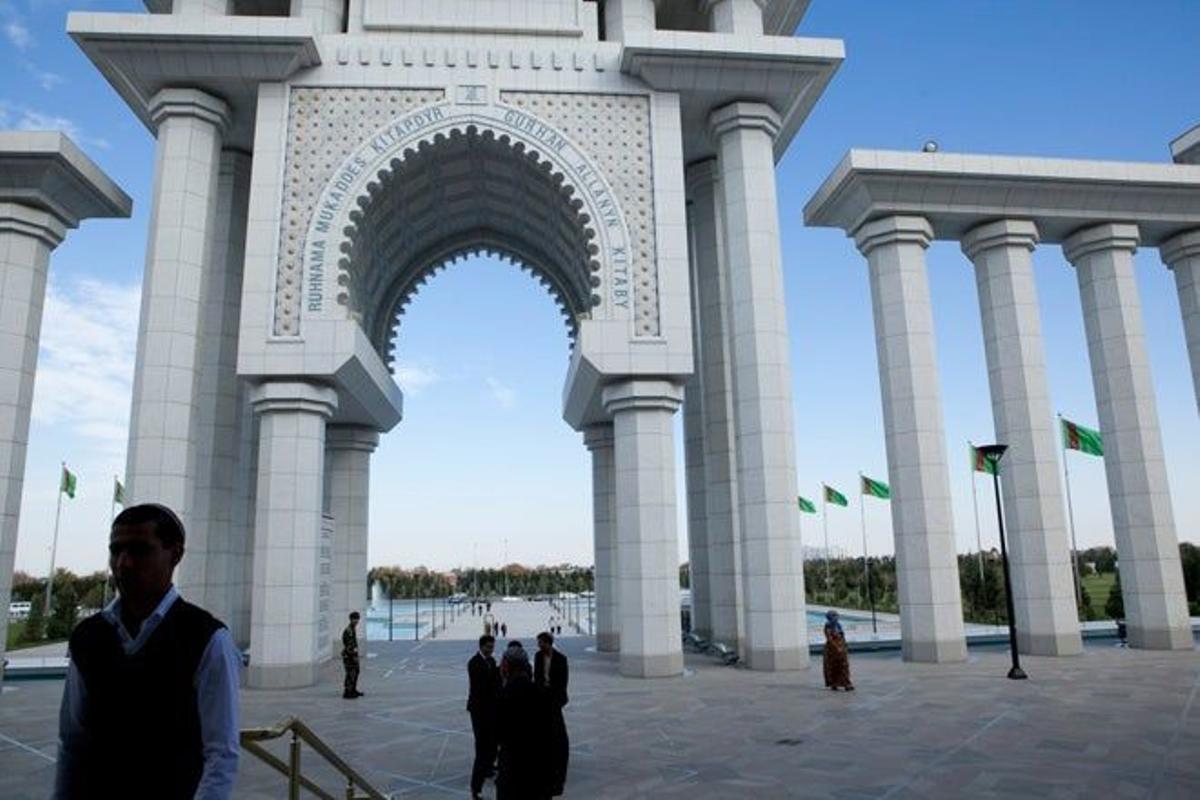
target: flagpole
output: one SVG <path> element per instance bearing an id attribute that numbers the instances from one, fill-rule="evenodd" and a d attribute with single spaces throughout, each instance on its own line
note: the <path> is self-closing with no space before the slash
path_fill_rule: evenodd
<path id="1" fill-rule="evenodd" d="M 65 462 L 61 462 L 61 467 L 54 532 L 52 542 L 50 566 L 46 589 L 43 613 L 45 618 L 49 619 L 52 596 L 52 588 L 55 569 L 56 552 L 61 514 L 63 489 L 63 476 L 66 470 Z"/>
<path id="2" fill-rule="evenodd" d="M 872 616 L 873 633 L 877 633 L 876 615 L 870 576 L 865 519 L 865 508 L 863 475 L 860 471 L 859 478 L 860 512 L 864 558 L 864 568 L 867 596 Z"/>
<path id="3" fill-rule="evenodd" d="M 973 443 L 968 439 L 968 443 L 972 457 L 971 462 L 969 465 L 971 472 L 972 493 L 974 517 L 975 529 L 977 541 L 977 556 L 980 580 L 980 591 L 982 591 L 984 580 L 984 560 L 982 551 L 980 523 L 979 518 L 977 495 L 977 481 L 975 478 L 976 469 L 975 460 L 975 451 Z"/>
<path id="4" fill-rule="evenodd" d="M 822 514 L 824 534 L 824 545 L 825 579 L 825 587 L 827 598 L 831 590 L 831 574 L 828 525 L 827 506 L 826 497 L 827 493 L 824 485 L 822 485 L 821 495 L 822 497 Z"/>
<path id="5" fill-rule="evenodd" d="M 1060 412 L 1057 416 L 1059 425 L 1057 433 L 1062 451 L 1065 487 L 1072 546 L 1072 572 L 1074 581 L 1078 616 L 1078 609 L 1082 607 L 1081 577 L 1079 573 L 1078 562 L 1078 554 L 1075 525 L 1073 515 L 1073 506 L 1070 487 L 1067 449 L 1062 437 L 1063 419 Z"/>

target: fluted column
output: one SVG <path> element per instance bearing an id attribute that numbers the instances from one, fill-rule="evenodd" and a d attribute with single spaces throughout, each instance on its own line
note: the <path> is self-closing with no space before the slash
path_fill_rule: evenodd
<path id="1" fill-rule="evenodd" d="M 756 35 L 763 35 L 763 7 L 769 0 L 700 0 L 700 9 L 709 15 L 709 29 L 715 32 Z"/>
<path id="2" fill-rule="evenodd" d="M 606 40 L 620 41 L 626 38 L 627 33 L 638 31 L 653 31 L 656 26 L 655 0 L 606 0 L 603 7 Z"/>
<path id="3" fill-rule="evenodd" d="M 693 262 L 693 291 L 697 299 L 693 319 L 697 334 L 696 369 L 701 378 L 705 516 L 710 632 L 711 638 L 736 649 L 740 640 L 742 597 L 738 527 L 737 488 L 729 328 L 728 277 L 722 250 L 719 187 L 719 171 L 715 158 L 688 165 L 685 175 L 691 226 L 690 248 Z"/>
<path id="4" fill-rule="evenodd" d="M 966 654 L 939 383 L 937 373 L 933 323 L 924 252 L 932 240 L 932 228 L 922 217 L 896 216 L 867 223 L 854 232 L 857 246 L 868 260 L 887 451 L 899 597 L 903 658 L 912 661 L 937 662 L 965 660 Z"/>
<path id="5" fill-rule="evenodd" d="M 718 151 L 724 255 L 728 271 L 729 332 L 736 453 L 743 610 L 742 650 L 750 668 L 766 670 L 800 669 L 808 664 L 808 656 L 801 546 L 795 502 L 796 480 L 789 347 L 778 229 L 773 144 L 780 123 L 778 115 L 766 104 L 736 102 L 713 111 L 709 121 Z"/>
<path id="6" fill-rule="evenodd" d="M 1200 230 L 1193 230 L 1176 236 L 1159 246 L 1163 260 L 1174 274 L 1183 320 L 1188 351 L 1197 403 L 1200 407 Z"/>
<path id="7" fill-rule="evenodd" d="M 198 90 L 168 89 L 160 91 L 150 103 L 151 117 L 158 127 L 154 193 L 142 294 L 126 476 L 129 494 L 134 502 L 156 501 L 174 508 L 189 528 L 190 567 L 185 581 L 202 586 L 208 565 L 206 532 L 191 524 L 198 478 L 199 383 L 203 325 L 212 266 L 214 232 L 218 216 L 218 190 L 222 133 L 229 120 L 229 108 L 219 99 Z"/>
<path id="8" fill-rule="evenodd" d="M 0 310 L 0 413 L 0 609 L 7 610 L 10 597 L 31 414 L 31 408 L 50 253 L 65 237 L 66 229 L 61 220 L 45 211 L 16 203 L 0 202 Z M 8 618 L 6 611 L 0 615 L 0 676 L 2 680 Z"/>
<path id="9" fill-rule="evenodd" d="M 1133 260 L 1139 240 L 1138 227 L 1130 224 L 1105 224 L 1079 231 L 1063 243 L 1064 253 L 1077 272 L 1101 433 L 1104 441 L 1104 459 L 1130 644 L 1147 649 L 1191 649 L 1193 644 L 1150 368 L 1148 359 Z"/>
<path id="10" fill-rule="evenodd" d="M 1002 463 L 1002 488 L 1018 642 L 1021 652 L 1037 655 L 1074 655 L 1082 652 L 1063 495 L 1057 460 L 1058 441 L 1048 388 L 1038 302 L 1031 255 L 1039 239 L 1035 223 L 1022 220 L 1002 220 L 976 227 L 962 239 L 962 250 L 974 262 L 988 370 L 996 440 L 1009 446 Z"/>
<path id="11" fill-rule="evenodd" d="M 254 559 L 254 576 L 248 685 L 255 688 L 288 688 L 312 685 L 317 680 L 319 656 L 324 644 L 320 639 L 319 567 L 323 517 L 326 423 L 338 406 L 334 389 L 306 382 L 269 382 L 254 387 L 250 399 L 259 417 L 259 436 Z"/>
<path id="12" fill-rule="evenodd" d="M 584 442 L 592 457 L 594 564 L 594 582 L 596 625 L 596 647 L 599 652 L 616 652 L 620 650 L 618 557 L 616 535 L 614 437 L 612 424 L 598 424 L 588 427 L 584 433 Z"/>
<path id="13" fill-rule="evenodd" d="M 379 433 L 372 428 L 354 425 L 331 425 L 326 428 L 326 468 L 329 491 L 329 512 L 334 520 L 334 537 L 332 554 L 331 595 L 328 625 L 335 653 L 339 651 L 341 631 L 347 623 L 349 612 L 358 611 L 366 618 L 368 556 L 370 460 L 379 443 Z M 365 637 L 365 627 L 360 629 L 360 636 Z"/>
<path id="14" fill-rule="evenodd" d="M 605 410 L 613 419 L 620 628 L 620 673 L 632 677 L 664 677 L 682 673 L 675 481 L 674 414 L 682 403 L 681 389 L 665 381 L 632 379 L 605 386 L 602 396 Z"/>

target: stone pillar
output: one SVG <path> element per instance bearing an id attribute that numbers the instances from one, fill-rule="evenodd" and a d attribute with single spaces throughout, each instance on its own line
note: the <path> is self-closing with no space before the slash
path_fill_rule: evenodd
<path id="1" fill-rule="evenodd" d="M 762 8 L 768 0 L 700 0 L 700 9 L 709 15 L 710 30 L 714 32 L 756 35 L 762 35 L 764 31 Z"/>
<path id="2" fill-rule="evenodd" d="M 231 626 L 244 584 L 242 530 L 233 517 L 242 420 L 242 393 L 236 368 L 251 159 L 248 153 L 228 149 L 221 151 L 217 195 L 217 211 L 211 234 L 211 260 L 207 267 L 196 366 L 195 496 L 189 531 L 189 555 L 176 571 L 176 582 L 183 594 Z"/>
<path id="3" fill-rule="evenodd" d="M 366 603 L 367 597 L 370 459 L 379 442 L 379 433 L 370 427 L 351 425 L 331 425 L 326 429 L 326 467 L 330 498 L 329 511 L 334 519 L 335 528 L 332 558 L 332 593 L 329 630 L 333 636 L 334 653 L 340 652 L 340 637 L 350 612 L 359 611 L 363 618 L 363 625 L 359 630 L 360 637 L 365 638 Z"/>
<path id="4" fill-rule="evenodd" d="M 605 386 L 601 397 L 606 411 L 613 419 L 615 495 L 620 625 L 620 673 L 632 677 L 661 677 L 681 674 L 683 666 L 680 617 L 673 416 L 681 404 L 682 394 L 677 386 L 662 380 L 632 379 Z"/>
<path id="5" fill-rule="evenodd" d="M 133 502 L 158 501 L 175 509 L 188 528 L 192 566 L 184 581 L 201 586 L 208 553 L 205 531 L 191 525 L 197 483 L 199 427 L 198 398 L 203 321 L 212 261 L 214 231 L 216 224 L 222 131 L 229 120 L 228 108 L 222 100 L 193 89 L 164 89 L 150 101 L 151 117 L 158 127 L 154 195 L 143 284 L 126 475 L 129 494 Z"/>
<path id="6" fill-rule="evenodd" d="M 304 17 L 309 19 L 313 22 L 315 33 L 339 33 L 343 32 L 344 22 L 343 15 L 346 9 L 345 0 L 291 0 L 290 14 L 294 17 Z"/>
<path id="7" fill-rule="evenodd" d="M 255 688 L 291 688 L 312 685 L 317 680 L 320 645 L 318 634 L 320 620 L 318 574 L 323 513 L 326 423 L 338 406 L 334 389 L 312 383 L 279 381 L 260 384 L 251 391 L 251 401 L 259 417 L 259 439 L 255 534 L 254 577 L 248 686 Z"/>
<path id="8" fill-rule="evenodd" d="M 1184 326 L 1197 403 L 1200 405 L 1200 230 L 1194 230 L 1176 236 L 1160 245 L 1160 252 L 1163 260 L 1174 273 Z"/>
<path id="9" fill-rule="evenodd" d="M 808 664 L 808 654 L 801 546 L 795 501 L 796 483 L 789 348 L 778 230 L 773 145 L 780 124 L 777 114 L 766 104 L 736 102 L 713 111 L 709 121 L 717 145 L 721 185 L 724 254 L 728 272 L 729 331 L 736 452 L 739 525 L 744 613 L 742 650 L 750 668 L 770 670 L 800 669 Z"/>
<path id="10" fill-rule="evenodd" d="M 23 485 L 32 400 L 50 252 L 64 239 L 66 228 L 62 221 L 45 211 L 10 202 L 0 202 L 0 364 L 0 612 L 0 681 L 3 677 L 8 615 Z"/>
<path id="11" fill-rule="evenodd" d="M 690 299 L 692 311 L 692 338 L 695 367 L 685 386 L 683 412 L 684 448 L 690 601 L 690 630 L 705 639 L 711 636 L 709 564 L 709 548 L 707 532 L 707 492 L 704 445 L 704 397 L 702 368 L 702 330 L 699 323 L 699 305 L 693 210 L 689 203 L 687 218 L 689 245 Z"/>
<path id="12" fill-rule="evenodd" d="M 172 0 L 172 13 L 181 15 L 194 16 L 227 15 L 233 13 L 233 0 Z"/>
<path id="13" fill-rule="evenodd" d="M 1082 652 L 1063 494 L 1057 458 L 1058 441 L 1047 381 L 1038 302 L 1031 254 L 1038 241 L 1038 231 L 1033 221 L 1003 220 L 976 227 L 962 239 L 962 249 L 975 266 L 991 394 L 996 440 L 1010 446 L 1001 464 L 1001 481 L 1019 650 L 1033 655 L 1076 655 Z"/>
<path id="14" fill-rule="evenodd" d="M 613 425 L 609 424 L 597 424 L 587 428 L 584 434 L 584 442 L 592 456 L 594 547 L 594 579 L 597 650 L 601 652 L 616 652 L 620 650 L 618 557 L 616 543 L 616 505 Z"/>
<path id="15" fill-rule="evenodd" d="M 965 660 L 966 654 L 940 393 L 937 375 L 933 324 L 924 253 L 932 239 L 932 229 L 924 217 L 896 216 L 867 223 L 854 232 L 858 248 L 868 260 L 887 450 L 904 659 L 911 661 L 938 662 Z"/>
<path id="16" fill-rule="evenodd" d="M 1101 433 L 1104 441 L 1105 465 L 1130 643 L 1146 649 L 1191 649 L 1193 645 L 1170 496 L 1134 270 L 1133 257 L 1140 239 L 1137 226 L 1130 224 L 1103 224 L 1079 231 L 1063 242 L 1064 253 L 1077 272 Z"/>
<path id="17" fill-rule="evenodd" d="M 606 39 L 610 41 L 622 41 L 628 33 L 636 31 L 653 31 L 656 26 L 655 0 L 606 0 L 603 8 Z"/>
<path id="18" fill-rule="evenodd" d="M 692 231 L 690 246 L 694 264 L 693 291 L 697 299 L 692 321 L 697 331 L 696 370 L 701 377 L 703 426 L 706 532 L 708 548 L 708 589 L 710 609 L 711 638 L 736 649 L 741 638 L 742 595 L 738 527 L 737 490 L 729 327 L 728 277 L 722 250 L 718 168 L 715 158 L 688 165 L 685 176 Z"/>

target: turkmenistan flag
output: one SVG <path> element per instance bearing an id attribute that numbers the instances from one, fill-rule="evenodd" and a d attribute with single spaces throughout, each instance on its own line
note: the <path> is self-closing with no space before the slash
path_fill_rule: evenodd
<path id="1" fill-rule="evenodd" d="M 890 488 L 888 484 L 874 480 L 865 476 L 861 476 L 861 490 L 862 494 L 876 497 L 882 499 L 890 499 Z"/>
<path id="2" fill-rule="evenodd" d="M 974 471 L 993 475 L 996 474 L 996 464 L 992 460 L 988 459 L 984 453 L 973 445 L 969 445 L 970 458 Z"/>
<path id="3" fill-rule="evenodd" d="M 809 500 L 802 496 L 798 496 L 798 505 L 801 512 L 815 514 L 816 510 L 815 505 Z"/>
<path id="4" fill-rule="evenodd" d="M 60 483 L 60 492 L 67 494 L 69 498 L 74 499 L 76 491 L 77 479 L 75 475 L 68 470 L 64 464 L 62 467 L 62 473 Z"/>
<path id="5" fill-rule="evenodd" d="M 1095 430 L 1078 425 L 1062 417 L 1061 421 L 1064 444 L 1066 448 L 1097 456 L 1103 456 L 1103 446 L 1100 432 Z"/>
<path id="6" fill-rule="evenodd" d="M 118 479 L 114 476 L 114 486 L 112 502 L 124 506 L 127 504 L 127 500 L 125 488 Z"/>
<path id="7" fill-rule="evenodd" d="M 823 485 L 824 495 L 825 502 L 845 507 L 848 506 L 847 498 L 838 491 L 827 485 Z"/>

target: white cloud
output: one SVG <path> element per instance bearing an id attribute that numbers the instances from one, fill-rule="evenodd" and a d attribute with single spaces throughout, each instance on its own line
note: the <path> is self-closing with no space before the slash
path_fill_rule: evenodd
<path id="1" fill-rule="evenodd" d="M 23 65 L 26 70 L 45 91 L 50 91 L 65 81 L 61 75 L 50 71 L 43 70 L 33 63 L 26 60 Z"/>
<path id="2" fill-rule="evenodd" d="M 125 450 L 140 301 L 138 286 L 122 286 L 95 280 L 86 280 L 69 288 L 52 283 L 48 288 L 42 327 L 41 346 L 31 415 L 35 422 L 66 429 L 92 450 L 119 458 Z"/>
<path id="3" fill-rule="evenodd" d="M 105 139 L 94 137 L 86 134 L 81 127 L 70 118 L 42 112 L 35 109 L 17 105 L 0 98 L 0 125 L 20 130 L 59 130 L 67 134 L 72 140 L 81 145 L 90 145 L 106 149 L 112 145 Z"/>
<path id="4" fill-rule="evenodd" d="M 33 44 L 33 37 L 29 30 L 20 21 L 13 19 L 4 24 L 3 31 L 5 36 L 13 46 L 22 51 L 29 49 Z"/>
<path id="5" fill-rule="evenodd" d="M 506 409 L 510 409 L 515 407 L 517 400 L 517 393 L 514 389 L 504 384 L 496 378 L 490 376 L 486 378 L 487 386 L 493 397 L 500 407 Z"/>
<path id="6" fill-rule="evenodd" d="M 426 388 L 439 382 L 441 377 L 434 368 L 417 365 L 398 366 L 395 371 L 395 379 L 405 393 L 416 395 Z"/>

